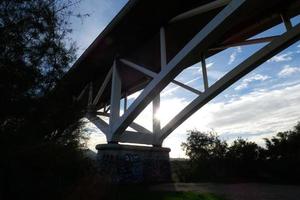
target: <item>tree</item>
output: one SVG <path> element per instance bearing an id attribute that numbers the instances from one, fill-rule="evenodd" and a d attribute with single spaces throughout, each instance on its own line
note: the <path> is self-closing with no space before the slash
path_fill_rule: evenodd
<path id="1" fill-rule="evenodd" d="M 259 172 L 261 168 L 261 163 L 264 159 L 264 149 L 256 144 L 255 142 L 248 141 L 244 139 L 240 138 L 236 139 L 236 141 L 235 139 L 228 149 L 226 155 L 227 173 L 231 175 L 232 178 L 235 178 L 239 180 L 243 179 L 250 180 L 256 179 L 258 178 L 260 173 Z"/>
<path id="2" fill-rule="evenodd" d="M 191 130 L 193 131 L 188 131 L 188 136 L 187 141 L 186 143 L 182 143 L 182 147 L 190 158 L 192 160 L 205 160 L 214 159 L 219 158 L 217 159 L 223 158 L 226 152 L 227 147 L 227 143 L 225 141 L 221 141 L 215 132 L 210 132 L 206 133 L 195 130 Z"/>
<path id="3" fill-rule="evenodd" d="M 69 40 L 68 35 L 71 31 L 68 19 L 74 15 L 71 6 L 79 2 L 75 0 L 1 0 L 0 5 L 0 103 L 1 108 L 0 117 L 0 199 L 63 199 L 63 196 L 76 180 L 88 171 L 89 167 L 88 162 L 82 155 L 80 149 L 82 135 L 80 131 L 81 123 L 79 123 L 80 111 L 70 97 L 56 97 L 57 86 L 75 58 L 75 44 Z"/>
<path id="4" fill-rule="evenodd" d="M 191 181 L 196 181 L 199 179 L 205 180 L 209 180 L 213 179 L 216 180 L 224 177 L 224 173 L 225 171 L 222 164 L 227 150 L 227 144 L 225 141 L 221 141 L 215 132 L 210 132 L 206 133 L 195 130 L 191 130 L 193 131 L 189 131 L 187 141 L 186 143 L 182 143 L 182 146 L 186 153 L 190 157 L 191 163 L 191 169 L 190 171 L 192 179 Z"/>
<path id="5" fill-rule="evenodd" d="M 70 124 L 75 123 L 76 119 L 69 115 L 72 120 L 64 123 L 67 119 L 64 112 L 70 112 L 72 103 L 60 105 L 60 101 L 55 100 L 51 97 L 51 92 L 61 78 L 69 68 L 75 57 L 75 44 L 69 40 L 68 35 L 71 31 L 68 19 L 74 15 L 69 7 L 78 1 L 69 0 L 67 1 L 47 0 L 3 0 L 0 3 L 0 91 L 1 95 L 0 100 L 1 109 L 0 116 L 0 140 L 5 143 L 14 137 L 15 142 L 21 141 L 23 143 L 26 141 L 43 140 L 47 137 L 49 139 L 51 135 L 55 135 L 64 136 L 63 132 L 67 129 Z M 63 106 L 69 108 L 62 111 Z M 65 141 L 71 139 L 67 137 Z"/>
<path id="6" fill-rule="evenodd" d="M 299 164 L 300 166 L 300 122 L 293 128 L 295 129 L 283 132 L 280 132 L 275 136 L 270 139 L 265 139 L 266 144 L 266 148 L 260 147 L 257 143 L 240 138 L 234 140 L 232 144 L 228 146 L 225 141 L 221 141 L 218 137 L 217 134 L 212 132 L 206 133 L 195 130 L 189 131 L 187 141 L 188 142 L 181 144 L 186 153 L 190 158 L 190 167 L 191 165 L 190 175 L 186 175 L 186 177 L 191 177 L 191 181 L 201 181 L 209 179 L 215 181 L 219 180 L 242 181 L 256 180 L 283 182 L 293 183 L 294 182 L 298 183 L 300 175 Z"/>
<path id="7" fill-rule="evenodd" d="M 286 131 L 284 132 L 280 132 L 275 136 L 270 139 L 265 138 L 266 148 L 268 153 L 267 154 L 268 158 L 272 160 L 289 160 L 300 161 L 300 122 L 298 122 L 296 126 L 295 126 L 293 130 Z"/>
<path id="8" fill-rule="evenodd" d="M 227 151 L 226 157 L 232 160 L 235 160 L 239 162 L 244 162 L 248 163 L 253 162 L 260 159 L 261 153 L 263 149 L 263 148 L 258 146 L 256 143 L 245 140 L 241 138 L 237 138 L 239 139 L 234 140 L 232 145 L 228 148 L 228 153 Z"/>
<path id="9" fill-rule="evenodd" d="M 277 181 L 283 181 L 291 183 L 294 182 L 298 182 L 300 175 L 299 164 L 300 166 L 300 122 L 298 122 L 294 129 L 288 131 L 280 132 L 275 136 L 270 139 L 265 139 L 266 146 L 266 150 L 265 150 L 267 158 L 266 162 L 268 169 L 267 170 L 271 177 Z"/>

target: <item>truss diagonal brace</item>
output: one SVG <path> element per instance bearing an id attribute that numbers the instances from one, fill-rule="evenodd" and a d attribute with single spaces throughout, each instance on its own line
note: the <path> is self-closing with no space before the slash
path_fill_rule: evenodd
<path id="1" fill-rule="evenodd" d="M 158 75 L 156 73 L 152 71 L 147 69 L 148 68 L 143 67 L 132 62 L 125 59 L 120 59 L 120 61 L 128 66 L 129 66 L 139 71 L 152 78 L 154 78 Z M 201 91 L 195 89 L 185 84 L 175 80 L 170 81 L 174 84 L 179 86 L 196 94 L 199 95 L 201 94 Z"/>
<path id="2" fill-rule="evenodd" d="M 152 132 L 144 127 L 138 124 L 139 123 L 132 122 L 130 126 L 131 128 L 139 132 L 150 134 L 152 134 Z"/>
<path id="3" fill-rule="evenodd" d="M 202 94 L 202 92 L 187 85 L 178 81 L 174 80 L 171 82 L 185 89 L 198 95 Z"/>
<path id="4" fill-rule="evenodd" d="M 140 132 L 126 131 L 119 137 L 118 142 L 131 143 L 145 144 L 152 145 L 153 141 L 153 134 L 144 133 Z"/>
<path id="5" fill-rule="evenodd" d="M 132 122 L 130 126 L 129 124 L 130 127 L 138 132 L 144 132 L 142 133 L 152 134 L 152 132 L 141 125 L 137 124 L 139 123 Z M 110 114 L 109 113 L 101 112 L 96 112 L 96 114 L 101 116 L 110 117 Z"/>
<path id="6" fill-rule="evenodd" d="M 98 102 L 106 87 L 111 78 L 113 66 L 109 71 L 105 78 L 105 79 L 100 88 L 94 100 L 93 101 L 93 105 L 96 105 Z"/>
<path id="7" fill-rule="evenodd" d="M 89 85 L 87 84 L 83 89 L 79 95 L 80 96 L 76 97 L 76 101 L 82 100 L 81 99 L 86 91 Z"/>
<path id="8" fill-rule="evenodd" d="M 89 121 L 91 122 L 99 129 L 107 136 L 107 135 L 109 132 L 109 125 L 103 120 L 99 117 L 95 116 L 91 114 L 89 114 L 86 116 Z"/>
<path id="9" fill-rule="evenodd" d="M 171 19 L 169 23 L 171 23 L 186 19 L 190 18 L 191 17 L 211 11 L 211 10 L 219 8 L 226 5 L 231 1 L 229 0 L 216 0 L 212 2 L 201 6 L 188 11 L 181 14 Z"/>
<path id="10" fill-rule="evenodd" d="M 197 48 L 198 51 L 202 52 L 215 42 L 222 34 L 229 30 L 233 25 L 234 20 L 239 20 L 233 17 L 242 5 L 246 4 L 247 0 L 233 0 L 218 14 L 199 32 L 180 50 L 177 54 L 161 71 L 145 88 L 143 91 L 131 105 L 121 118 L 119 118 L 114 124 L 112 128 L 113 137 L 117 137 L 122 134 L 125 130 L 144 108 L 152 101 L 154 97 L 162 91 L 181 71 L 184 67 L 180 63 Z M 247 9 L 251 9 L 251 7 Z"/>
<path id="11" fill-rule="evenodd" d="M 162 130 L 163 136 L 162 134 L 161 140 L 163 140 L 175 129 L 190 116 L 209 101 L 219 94 L 235 82 L 248 73 L 270 58 L 289 46 L 295 42 L 300 39 L 300 24 L 290 30 L 271 42 L 248 58 L 232 70 L 210 87 L 201 95 L 195 99 L 167 124 Z"/>

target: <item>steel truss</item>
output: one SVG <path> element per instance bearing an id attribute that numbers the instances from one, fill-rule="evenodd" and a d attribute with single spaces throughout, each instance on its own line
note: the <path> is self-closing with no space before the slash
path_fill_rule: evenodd
<path id="1" fill-rule="evenodd" d="M 208 49 L 218 37 L 230 29 L 231 18 L 247 0 L 222 0 L 218 3 L 214 3 L 201 8 L 197 8 L 173 18 L 170 23 L 178 20 L 182 20 L 210 9 L 218 8 L 225 4 L 229 4 L 220 12 L 201 30 L 167 63 L 166 53 L 167 49 L 165 41 L 165 37 L 164 26 L 160 30 L 160 49 L 161 71 L 158 73 L 151 71 L 149 67 L 142 66 L 127 59 L 121 57 L 114 60 L 113 65 L 99 89 L 94 99 L 93 96 L 93 84 L 91 83 L 85 87 L 76 99 L 80 100 L 89 87 L 88 107 L 87 118 L 99 128 L 106 136 L 109 143 L 121 142 L 147 144 L 157 146 L 161 146 L 165 138 L 175 129 L 194 113 L 212 99 L 245 75 L 256 68 L 261 64 L 289 46 L 298 40 L 300 35 L 300 25 L 292 26 L 291 21 L 284 15 L 280 15 L 283 21 L 287 31 L 281 35 L 263 38 L 241 41 L 235 44 L 230 44 L 212 49 Z M 260 43 L 265 43 L 268 42 L 268 44 L 249 57 L 233 69 L 212 85 L 208 85 L 207 70 L 205 60 L 205 52 L 212 50 L 222 50 L 230 47 Z M 169 83 L 173 83 L 197 95 L 198 96 L 163 127 L 161 127 L 159 117 L 157 117 L 160 104 L 160 93 Z M 127 95 L 123 98 L 124 102 L 124 114 L 120 116 L 121 89 L 122 85 L 118 67 L 119 62 L 142 73 L 152 79 L 130 106 L 127 109 Z M 199 56 L 201 59 L 204 88 L 203 92 L 175 80 L 174 79 L 183 69 L 180 64 L 196 47 L 199 52 Z M 152 100 L 153 106 L 153 132 L 134 122 L 134 120 Z M 99 101 L 110 80 L 111 82 L 111 92 L 110 105 L 105 105 L 101 112 L 94 109 L 96 105 Z M 100 116 L 109 117 L 109 122 L 103 120 Z M 126 129 L 129 127 L 136 131 L 130 131 Z"/>

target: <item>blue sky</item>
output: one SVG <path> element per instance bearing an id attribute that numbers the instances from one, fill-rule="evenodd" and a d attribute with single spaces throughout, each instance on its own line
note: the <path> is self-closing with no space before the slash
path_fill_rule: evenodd
<path id="1" fill-rule="evenodd" d="M 185 157 L 184 153 L 181 149 L 180 144 L 185 141 L 187 135 L 186 130 L 196 129 L 206 131 L 213 130 L 217 132 L 222 139 L 226 139 L 230 142 L 237 137 L 242 137 L 263 145 L 263 138 L 270 137 L 276 134 L 276 132 L 291 129 L 300 118 L 300 41 L 293 45 L 266 62 L 256 69 L 234 84 L 198 111 L 172 133 L 165 141 L 163 145 L 171 148 L 171 157 Z M 86 0 L 76 7 L 83 13 L 91 13 L 90 17 L 86 18 L 82 21 L 78 20 L 74 20 L 72 25 L 74 30 L 71 37 L 76 41 L 79 48 L 78 55 L 80 55 L 104 28 L 125 4 L 127 0 L 110 1 L 112 0 Z M 265 44 L 254 45 L 230 48 L 206 60 L 208 69 L 209 84 L 211 85 L 229 71 Z M 167 123 L 177 112 L 195 98 L 195 95 L 177 86 L 170 84 L 161 94 L 162 98 L 161 113 L 163 125 Z M 182 72 L 176 79 L 191 86 L 203 91 L 203 83 L 200 64 L 195 64 Z M 147 127 L 151 128 L 151 106 L 148 106 L 136 120 Z M 89 145 L 92 149 L 96 143 L 100 143 L 105 141 L 104 136 L 91 125 L 88 127 L 93 131 Z M 279 25 L 254 37 L 261 37 L 282 34 L 285 30 L 283 24 Z M 298 24 L 300 21 L 300 17 L 298 16 L 292 19 L 292 24 Z M 129 102 L 132 102 L 138 93 L 130 97 Z"/>

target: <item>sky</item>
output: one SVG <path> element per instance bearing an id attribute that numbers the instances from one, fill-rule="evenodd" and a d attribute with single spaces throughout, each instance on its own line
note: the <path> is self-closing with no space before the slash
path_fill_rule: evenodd
<path id="1" fill-rule="evenodd" d="M 264 138 L 269 138 L 277 134 L 277 132 L 292 129 L 300 119 L 300 42 L 298 42 L 288 48 L 272 58 L 238 81 L 200 109 L 180 126 L 164 141 L 163 146 L 171 148 L 170 157 L 186 157 L 181 147 L 181 143 L 186 141 L 188 130 L 213 131 L 217 132 L 221 139 L 226 140 L 230 143 L 235 139 L 239 137 L 256 142 L 260 145 L 264 145 Z M 85 18 L 82 20 L 73 20 L 72 25 L 73 31 L 71 37 L 78 44 L 78 57 L 88 47 L 105 27 L 126 3 L 126 0 L 110 1 L 112 0 L 84 0 L 75 8 L 82 13 L 89 13 L 90 17 Z M 209 85 L 211 85 L 244 60 L 266 44 L 253 45 L 230 48 L 207 59 L 206 60 Z M 160 114 L 162 126 L 165 124 L 190 102 L 197 96 L 184 89 L 170 83 L 161 93 L 161 105 Z M 198 63 L 189 67 L 176 77 L 177 80 L 190 86 L 203 91 L 203 83 L 201 65 Z M 105 143 L 105 137 L 96 127 L 91 124 L 87 124 L 86 130 L 90 131 L 90 139 L 87 144 L 93 151 L 95 145 L 99 143 Z M 152 107 L 150 104 L 138 117 L 135 121 L 151 130 L 152 124 Z M 284 24 L 279 25 L 252 38 L 255 38 L 276 35 L 284 33 L 285 29 Z M 139 94 L 138 92 L 128 97 L 129 106 Z M 300 16 L 297 16 L 292 19 L 292 25 L 300 23 Z"/>

